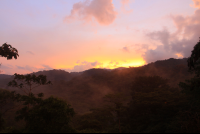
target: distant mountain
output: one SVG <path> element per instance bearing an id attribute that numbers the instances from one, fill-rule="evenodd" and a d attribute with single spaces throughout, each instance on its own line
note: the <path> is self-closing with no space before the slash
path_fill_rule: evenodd
<path id="1" fill-rule="evenodd" d="M 151 63 L 145 66 L 152 66 L 152 65 L 158 68 L 160 68 L 161 66 L 161 68 L 165 67 L 174 68 L 175 66 L 183 64 L 183 65 L 187 65 L 187 58 L 179 59 L 169 58 L 171 59 L 165 60 L 157 61 L 153 63 Z"/>
<path id="2" fill-rule="evenodd" d="M 47 98 L 52 95 L 59 97 L 68 101 L 76 111 L 78 113 L 83 113 L 87 112 L 90 108 L 99 106 L 103 104 L 102 97 L 109 93 L 120 92 L 125 93 L 129 98 L 130 94 L 131 84 L 136 76 L 143 76 L 158 75 L 164 78 L 169 79 L 169 84 L 174 87 L 178 87 L 179 82 L 192 77 L 192 76 L 188 71 L 187 62 L 187 58 L 181 59 L 175 59 L 171 58 L 171 59 L 161 61 L 157 61 L 141 67 L 121 68 L 111 70 L 107 69 L 91 69 L 78 73 L 74 72 L 70 73 L 63 70 L 58 70 L 42 71 L 33 73 L 37 75 L 42 74 L 47 76 L 48 80 L 52 81 L 53 85 L 49 86 L 42 86 L 38 88 L 33 91 L 35 93 L 43 92 Z M 13 76 L 7 75 L 0 75 L 0 88 L 11 90 L 16 90 L 20 92 L 19 90 L 7 86 L 6 84 L 13 79 Z"/>
<path id="3" fill-rule="evenodd" d="M 1 74 L 0 75 L 0 79 L 6 79 L 12 77 L 11 75 Z"/>

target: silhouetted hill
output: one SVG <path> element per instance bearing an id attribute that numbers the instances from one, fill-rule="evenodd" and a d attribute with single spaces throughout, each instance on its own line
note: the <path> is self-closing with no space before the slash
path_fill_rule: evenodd
<path id="1" fill-rule="evenodd" d="M 78 75 L 73 74 L 73 75 L 68 72 L 67 72 L 63 70 L 51 70 L 47 71 L 40 71 L 33 74 L 37 75 L 41 75 L 39 74 L 46 75 L 49 80 L 54 81 L 58 81 L 63 80 L 68 81 L 72 79 L 74 77 Z"/>
<path id="2" fill-rule="evenodd" d="M 11 75 L 0 74 L 0 79 L 6 79 L 11 77 Z"/>
<path id="3" fill-rule="evenodd" d="M 187 63 L 187 58 L 179 59 L 177 59 L 171 58 L 167 60 L 157 61 L 155 63 L 151 63 L 145 66 L 155 66 L 157 68 L 162 68 L 164 67 L 167 68 L 165 67 L 169 68 L 173 68 L 178 65 L 184 64 L 185 66 Z"/>
<path id="4" fill-rule="evenodd" d="M 34 73 L 37 75 L 42 74 L 47 76 L 48 80 L 52 81 L 53 85 L 49 86 L 42 86 L 38 88 L 33 91 L 35 93 L 43 92 L 47 98 L 52 95 L 59 97 L 66 100 L 70 102 L 74 108 L 77 113 L 83 113 L 87 112 L 90 108 L 95 107 L 101 106 L 103 102 L 102 97 L 109 93 L 119 92 L 123 92 L 128 98 L 130 95 L 130 91 L 131 85 L 133 81 L 136 76 L 141 76 L 146 75 L 144 76 L 158 75 L 164 78 L 169 79 L 169 84 L 174 87 L 178 87 L 178 83 L 187 79 L 191 77 L 191 75 L 188 71 L 187 62 L 187 58 L 181 59 L 170 59 L 161 61 L 157 61 L 141 67 L 122 68 L 110 70 L 104 69 L 91 69 L 78 73 L 72 72 L 74 73 L 69 73 L 63 70 L 58 70 L 42 71 Z M 8 75 L 0 75 L 0 88 L 5 88 L 11 90 L 16 90 L 20 92 L 18 89 L 14 89 L 10 87 L 6 87 L 6 84 L 14 78 Z"/>
<path id="5" fill-rule="evenodd" d="M 98 75 L 96 76 L 100 75 L 103 75 L 108 73 L 109 71 L 105 69 L 98 69 L 92 68 L 94 69 L 88 69 L 90 70 L 83 71 L 82 75 L 87 76 L 91 76 Z"/>

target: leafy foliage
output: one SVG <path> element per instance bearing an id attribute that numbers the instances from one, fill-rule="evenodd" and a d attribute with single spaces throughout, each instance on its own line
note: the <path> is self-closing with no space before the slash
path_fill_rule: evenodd
<path id="1" fill-rule="evenodd" d="M 91 130 L 92 131 L 101 132 L 107 130 L 108 130 L 109 127 L 111 127 L 114 121 L 113 120 L 113 116 L 108 109 L 104 108 L 94 108 L 96 109 L 91 109 L 91 112 L 89 113 L 85 113 L 87 114 L 77 116 L 73 121 L 73 125 L 76 130 L 84 132 L 85 131 L 87 132 Z"/>
<path id="2" fill-rule="evenodd" d="M 18 111 L 17 110 L 17 115 L 16 120 L 25 120 L 26 122 L 26 130 L 29 132 L 68 132 L 73 131 L 69 126 L 68 124 L 70 120 L 70 116 L 71 118 L 75 113 L 73 109 L 74 108 L 70 108 L 70 105 L 63 101 L 56 98 L 51 97 L 47 99 L 43 100 L 42 97 L 45 95 L 42 93 L 37 94 L 37 98 L 32 92 L 32 90 L 37 87 L 41 85 L 47 85 L 51 84 L 51 81 L 47 81 L 46 76 L 44 75 L 39 75 L 38 77 L 35 75 L 23 75 L 15 74 L 14 80 L 8 83 L 8 86 L 16 87 L 22 90 L 26 95 L 22 95 L 18 94 L 16 95 L 18 103 L 19 102 L 23 102 L 24 107 Z M 39 122 L 41 122 L 39 124 L 43 124 L 42 125 L 38 125 L 38 121 Z"/>
<path id="3" fill-rule="evenodd" d="M 0 108 L 2 108 L 2 106 L 6 104 L 6 103 L 9 99 L 13 99 L 14 101 L 15 97 L 15 92 L 14 91 L 12 92 L 7 91 L 9 90 L 0 89 Z"/>
<path id="4" fill-rule="evenodd" d="M 13 58 L 13 56 L 16 60 L 18 58 L 16 57 L 20 55 L 18 55 L 18 50 L 10 45 L 6 43 L 4 43 L 0 48 L 0 56 L 5 57 L 9 60 Z"/>
<path id="5" fill-rule="evenodd" d="M 16 95 L 14 91 L 13 92 L 7 91 L 9 90 L 0 89 L 0 129 L 1 131 L 4 127 L 4 124 L 5 122 L 3 118 L 3 115 L 7 114 L 6 113 L 14 108 L 13 103 L 16 99 Z"/>
<path id="6" fill-rule="evenodd" d="M 140 76 L 136 77 L 133 81 L 132 86 L 131 88 L 133 93 L 138 92 L 144 92 L 146 93 L 154 91 L 157 87 L 158 88 L 168 87 L 168 80 L 164 79 L 159 76 Z"/>
<path id="7" fill-rule="evenodd" d="M 0 112 L 0 131 L 2 131 L 4 127 L 4 118 L 3 120 L 2 116 Z"/>
<path id="8" fill-rule="evenodd" d="M 79 77 L 73 77 L 67 73 L 70 77 L 67 81 L 63 80 L 58 84 L 65 84 L 67 90 L 72 90 L 71 92 L 65 91 L 69 93 L 70 101 L 74 99 L 81 105 L 87 102 L 87 106 L 93 104 L 91 100 L 98 102 L 99 105 L 92 105 L 96 107 L 90 110 L 90 112 L 82 115 L 76 115 L 72 107 L 63 100 L 52 97 L 45 99 L 41 98 L 45 95 L 43 93 L 37 94 L 37 97 L 32 93 L 33 89 L 41 85 L 47 85 L 52 83 L 47 81 L 46 76 L 40 75 L 37 78 L 36 75 L 23 75 L 15 74 L 14 80 L 9 83 L 9 86 L 17 87 L 24 91 L 26 95 L 14 94 L 14 99 L 18 102 L 22 102 L 24 107 L 17 112 L 16 120 L 24 120 L 26 124 L 23 132 L 74 132 L 85 132 L 99 132 L 160 132 L 193 132 L 200 133 L 200 97 L 199 99 L 200 91 L 200 42 L 198 42 L 188 60 L 188 66 L 191 72 L 195 73 L 194 77 L 189 80 L 180 83 L 179 86 L 183 89 L 180 90 L 169 85 L 169 81 L 176 83 L 182 78 L 182 80 L 189 76 L 185 65 L 186 59 L 183 60 L 181 64 L 177 64 L 177 60 L 171 59 L 164 62 L 159 61 L 154 64 L 150 64 L 140 68 L 132 68 L 120 70 L 106 71 L 108 70 L 96 70 L 94 69 L 75 75 Z M 0 91 L 0 103 L 3 104 L 7 101 L 1 101 L 1 98 L 6 97 L 6 92 L 2 96 Z M 59 93 L 60 96 L 64 96 L 65 88 L 62 88 Z M 0 115 L 0 129 L 3 128 L 1 123 L 4 123 Z M 95 89 L 97 94 L 102 93 L 101 95 L 94 95 Z M 64 74 L 63 77 L 58 80 L 65 79 Z M 161 68 L 159 71 L 156 67 Z M 12 129 L 7 129 L 9 130 L 16 131 Z M 159 75 L 163 73 L 166 75 Z M 180 75 L 176 77 L 178 73 Z M 81 106 L 85 107 L 86 105 Z"/>
<path id="9" fill-rule="evenodd" d="M 102 107 L 98 108 L 94 108 L 90 110 L 90 113 L 85 113 L 87 114 L 77 116 L 73 121 L 74 122 L 73 125 L 78 131 L 79 132 L 120 132 L 124 132 L 123 126 L 124 124 L 123 123 L 125 115 L 124 114 L 126 110 L 125 104 L 127 103 L 127 97 L 122 93 L 116 93 L 112 94 L 108 94 L 103 98 L 105 103 L 104 104 Z"/>
<path id="10" fill-rule="evenodd" d="M 132 100 L 129 105 L 129 111 L 128 109 L 129 117 L 128 122 L 130 122 L 130 124 L 129 128 L 132 129 L 129 131 L 136 132 L 165 132 L 169 131 L 169 127 L 170 121 L 171 123 L 183 105 L 184 103 L 184 96 L 176 89 L 169 87 L 166 80 L 160 77 L 156 76 L 152 77 L 150 76 L 148 77 L 140 77 L 135 79 L 133 83 L 133 89 Z M 139 86 L 139 85 L 143 83 L 145 85 L 145 89 L 143 85 Z M 134 88 L 136 87 L 140 87 L 140 90 Z M 156 79 L 157 81 L 154 80 Z"/>
<path id="11" fill-rule="evenodd" d="M 124 116 L 124 112 L 126 108 L 125 106 L 125 102 L 126 103 L 128 98 L 122 93 L 117 93 L 113 94 L 109 94 L 104 97 L 104 101 L 105 101 L 111 104 L 108 108 L 113 115 L 113 119 L 114 117 L 116 121 L 116 125 L 118 128 L 118 132 L 120 133 L 122 132 L 121 127 L 121 122 Z"/>
<path id="12" fill-rule="evenodd" d="M 200 40 L 194 47 L 194 48 L 191 55 L 188 59 L 188 65 L 190 72 L 195 73 L 194 77 L 189 80 L 184 81 L 186 82 L 181 82 L 180 81 L 179 86 L 182 88 L 186 90 L 190 89 L 191 90 L 200 90 Z"/>
<path id="13" fill-rule="evenodd" d="M 52 84 L 51 81 L 47 81 L 47 79 L 45 75 L 41 75 L 37 76 L 33 74 L 31 76 L 30 74 L 26 75 L 22 75 L 15 73 L 14 76 L 15 74 L 14 80 L 10 81 L 8 84 L 8 86 L 16 87 L 20 89 L 27 95 L 31 94 L 33 89 L 39 86 L 43 85 L 47 85 Z"/>
<path id="14" fill-rule="evenodd" d="M 21 96 L 21 99 L 25 101 L 24 102 L 25 108 L 24 106 L 21 110 L 17 111 L 18 116 L 16 118 L 17 120 L 24 119 L 26 122 L 26 131 L 29 132 L 41 133 L 52 132 L 74 132 L 74 130 L 69 126 L 70 118 L 74 116 L 75 113 L 72 107 L 71 109 L 69 104 L 68 104 L 64 101 L 57 98 L 51 97 L 44 100 L 41 98 L 34 97 L 33 93 L 31 96 Z M 28 104 L 32 104 L 32 107 L 30 108 L 26 105 Z"/>
<path id="15" fill-rule="evenodd" d="M 35 75 L 23 75 L 15 74 L 14 80 L 8 83 L 8 86 L 16 87 L 22 90 L 27 95 L 23 95 L 17 94 L 17 101 L 19 102 L 23 102 L 24 107 L 18 111 L 17 112 L 16 120 L 18 121 L 21 120 L 25 120 L 26 124 L 26 131 L 29 132 L 73 132 L 73 129 L 69 126 L 70 118 L 74 116 L 75 113 L 73 109 L 69 107 L 71 106 L 64 101 L 53 97 L 48 98 L 44 100 L 41 98 L 45 95 L 42 93 L 37 94 L 37 98 L 32 92 L 32 90 L 37 87 L 41 85 L 47 85 L 51 84 L 51 81 L 47 81 L 46 76 L 44 75 L 39 75 L 38 77 Z"/>
<path id="16" fill-rule="evenodd" d="M 199 67 L 200 63 L 200 40 L 194 47 L 194 48 L 191 55 L 188 59 L 188 66 L 191 71 L 195 71 L 195 73 L 199 75 L 200 73 L 200 65 Z"/>
<path id="17" fill-rule="evenodd" d="M 183 92 L 184 92 L 191 96 L 190 97 L 191 101 L 195 101 L 194 100 L 199 102 L 200 101 L 199 97 L 200 93 L 200 40 L 194 47 L 194 48 L 191 55 L 188 59 L 188 65 L 189 69 L 191 72 L 195 72 L 195 73 L 194 77 L 190 79 L 185 81 L 186 82 L 180 82 L 179 85 L 183 90 Z"/>
<path id="18" fill-rule="evenodd" d="M 194 75 L 191 79 L 187 80 L 184 82 L 180 82 L 179 85 L 182 89 L 182 92 L 186 94 L 187 96 L 187 101 L 188 103 L 184 105 L 187 107 L 184 111 L 181 111 L 179 116 L 178 117 L 178 124 L 182 126 L 181 132 L 192 132 L 199 133 L 200 131 L 200 117 L 199 119 L 200 111 L 200 97 L 199 99 L 200 93 L 200 40 L 194 47 L 194 48 L 191 55 L 188 59 L 188 63 L 189 71 L 192 73 L 194 73 Z"/>

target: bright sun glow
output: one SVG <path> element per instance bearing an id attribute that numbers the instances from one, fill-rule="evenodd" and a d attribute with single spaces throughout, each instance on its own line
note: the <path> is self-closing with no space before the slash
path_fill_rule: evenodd
<path id="1" fill-rule="evenodd" d="M 136 67 L 141 66 L 145 64 L 145 61 L 139 60 L 132 60 L 134 61 L 121 62 L 117 62 L 112 64 L 108 63 L 105 63 L 103 66 L 103 68 L 116 69 L 114 68 L 124 67 L 128 67 L 126 68 L 131 67 Z M 98 68 L 97 66 L 96 68 Z"/>
<path id="2" fill-rule="evenodd" d="M 137 67 L 141 66 L 145 64 L 145 61 L 142 59 L 137 59 L 137 60 L 121 61 L 117 62 L 119 61 L 115 61 L 109 62 L 108 61 L 98 62 L 98 64 L 94 66 L 91 65 L 95 62 L 81 62 L 78 64 L 77 62 L 76 66 L 79 67 L 83 68 L 88 69 L 88 67 L 93 68 L 102 68 L 113 69 L 121 67 L 127 67 L 125 68 L 133 67 Z M 71 67 L 71 68 L 66 65 L 60 65 L 55 68 L 57 69 L 61 69 L 72 70 L 75 68 Z"/>
<path id="3" fill-rule="evenodd" d="M 178 53 L 175 55 L 179 57 L 177 58 L 183 58 L 183 55 L 181 53 Z"/>
<path id="4" fill-rule="evenodd" d="M 175 58 L 179 59 L 187 57 L 192 48 L 191 42 L 198 42 L 199 31 L 197 27 L 200 25 L 198 12 L 200 7 L 199 0 L 163 0 L 162 2 L 158 0 L 148 0 L 146 1 L 140 0 L 69 0 L 64 2 L 63 0 L 43 0 L 39 1 L 35 0 L 6 0 L 0 0 L 0 9 L 7 12 L 0 12 L 0 18 L 4 21 L 0 26 L 0 46 L 6 42 L 19 51 L 19 58 L 16 60 L 8 60 L 0 56 L 0 69 L 5 74 L 12 74 L 17 73 L 22 74 L 35 72 L 45 70 L 61 69 L 70 72 L 80 72 L 94 68 L 102 68 L 113 69 L 123 67 L 136 67 L 168 58 Z"/>

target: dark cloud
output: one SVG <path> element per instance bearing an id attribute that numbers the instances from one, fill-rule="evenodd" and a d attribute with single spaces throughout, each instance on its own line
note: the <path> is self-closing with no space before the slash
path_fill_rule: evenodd
<path id="1" fill-rule="evenodd" d="M 198 42 L 200 35 L 200 9 L 197 9 L 193 15 L 189 16 L 186 17 L 181 15 L 176 15 L 178 16 L 171 15 L 171 17 L 177 29 L 174 33 L 170 33 L 166 28 L 160 31 L 156 31 L 145 34 L 151 39 L 154 40 L 158 41 L 163 45 L 158 46 L 155 50 L 149 49 L 147 50 L 143 56 L 144 59 L 147 63 L 154 62 L 157 60 L 162 60 L 170 58 L 178 58 L 177 53 L 182 55 L 184 57 L 189 57 L 194 46 Z"/>

